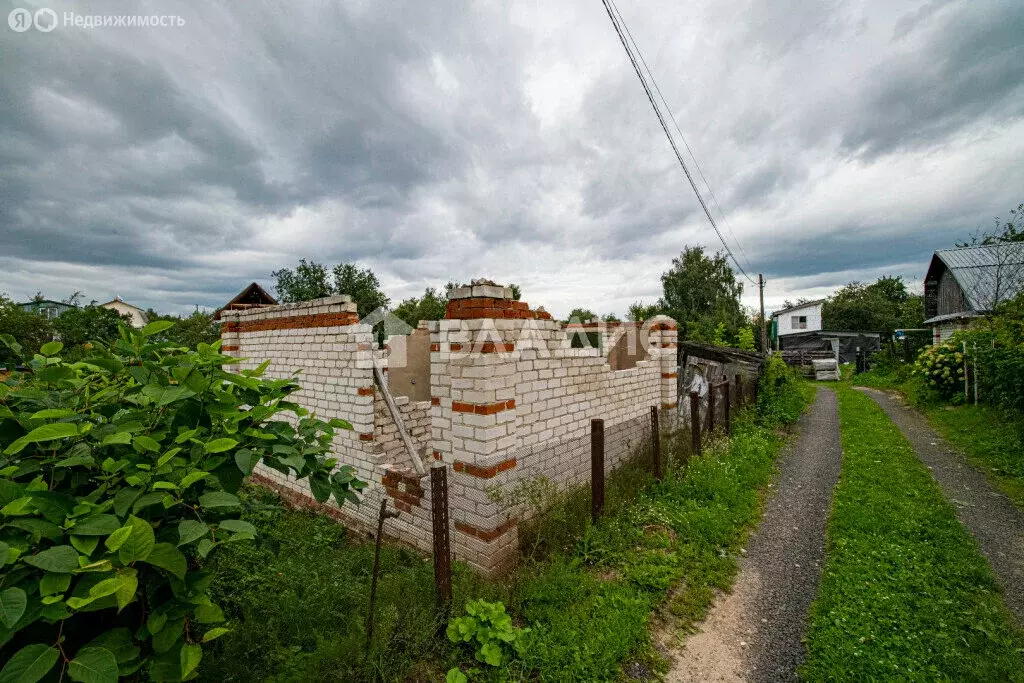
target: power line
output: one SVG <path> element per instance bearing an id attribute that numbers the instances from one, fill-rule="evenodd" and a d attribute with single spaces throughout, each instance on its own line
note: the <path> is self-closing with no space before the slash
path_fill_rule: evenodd
<path id="1" fill-rule="evenodd" d="M 610 5 L 608 0 L 601 0 L 617 34 L 638 77 L 650 103 L 681 167 L 695 194 L 699 203 L 727 253 L 737 268 L 752 284 L 756 284 L 739 263 L 720 230 L 697 186 L 669 129 L 662 113 L 655 100 L 650 88 L 623 32 L 625 22 L 618 20 Z M 651 81 L 657 87 L 655 79 L 651 75 Z"/>
<path id="2" fill-rule="evenodd" d="M 672 121 L 677 132 L 692 160 L 697 171 L 705 185 L 736 245 L 744 257 L 747 267 L 752 270 L 752 266 L 746 253 L 731 227 L 725 214 L 710 184 L 704 174 L 695 155 L 689 145 L 674 115 L 648 65 L 638 45 L 614 0 L 609 0 L 612 7 L 627 35 L 646 72 L 669 116 Z"/>

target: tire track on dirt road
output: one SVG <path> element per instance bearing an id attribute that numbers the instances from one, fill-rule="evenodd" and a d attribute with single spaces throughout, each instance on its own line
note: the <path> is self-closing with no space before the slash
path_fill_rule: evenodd
<path id="1" fill-rule="evenodd" d="M 774 496 L 767 501 L 762 522 L 750 540 L 732 593 L 719 598 L 699 632 L 688 638 L 667 679 L 676 682 L 719 681 L 770 681 L 793 680 L 806 655 L 803 639 L 806 629 L 808 611 L 817 594 L 823 565 L 826 523 L 830 514 L 833 491 L 840 475 L 841 447 L 836 394 L 831 389 L 819 388 L 814 404 L 797 423 L 798 439 L 784 450 L 779 462 L 780 472 Z"/>

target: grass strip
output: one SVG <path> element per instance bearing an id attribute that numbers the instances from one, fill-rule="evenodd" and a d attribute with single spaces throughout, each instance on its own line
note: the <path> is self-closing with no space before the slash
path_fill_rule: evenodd
<path id="1" fill-rule="evenodd" d="M 918 378 L 901 379 L 895 375 L 870 372 L 853 377 L 855 384 L 887 390 L 897 390 L 922 411 L 939 434 L 966 456 L 969 462 L 986 473 L 991 483 L 1005 494 L 1016 505 L 1024 510 L 1024 451 L 1024 417 L 989 405 L 951 405 L 937 402 L 924 390 Z"/>
<path id="2" fill-rule="evenodd" d="M 837 385 L 843 449 L 843 465 L 827 533 L 826 562 L 819 595 L 812 608 L 808 638 L 808 660 L 801 673 L 807 680 L 1024 680 L 1021 635 L 1014 628 L 994 576 L 970 536 L 903 435 L 873 400 L 848 386 Z"/>
<path id="3" fill-rule="evenodd" d="M 989 406 L 926 406 L 923 411 L 941 436 L 967 456 L 969 461 L 987 474 L 991 482 L 1019 507 L 1024 508 L 1024 420 L 1007 415 L 1005 411 Z"/>

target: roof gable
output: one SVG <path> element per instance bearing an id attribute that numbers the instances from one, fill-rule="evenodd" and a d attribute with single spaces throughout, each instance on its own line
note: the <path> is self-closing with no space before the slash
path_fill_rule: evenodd
<path id="1" fill-rule="evenodd" d="M 937 280 L 944 270 L 948 270 L 961 289 L 970 309 L 977 311 L 991 310 L 998 303 L 1014 297 L 1024 291 L 1024 242 L 1002 242 L 997 244 L 935 251 L 925 280 Z"/>

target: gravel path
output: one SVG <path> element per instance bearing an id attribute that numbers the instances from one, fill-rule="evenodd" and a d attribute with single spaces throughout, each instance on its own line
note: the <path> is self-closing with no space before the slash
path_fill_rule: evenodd
<path id="1" fill-rule="evenodd" d="M 971 466 L 962 455 L 953 450 L 931 427 L 924 416 L 908 406 L 902 400 L 880 391 L 860 388 L 879 404 L 910 442 L 920 460 L 927 466 L 947 498 L 955 507 L 957 516 L 973 535 L 1003 588 L 1006 603 L 1020 624 L 1024 625 L 1024 512 L 1015 507 L 1011 501 L 991 486 L 984 473 Z"/>
<path id="2" fill-rule="evenodd" d="M 824 557 L 825 526 L 830 513 L 833 490 L 838 480 L 841 464 L 841 448 L 836 397 L 830 389 L 819 388 L 816 402 L 798 423 L 799 438 L 782 455 L 776 493 L 767 503 L 762 523 L 750 541 L 733 592 L 716 603 L 699 633 L 690 636 L 668 677 L 669 681 L 769 681 L 794 680 L 805 655 L 804 637 L 808 610 L 818 591 Z"/>

